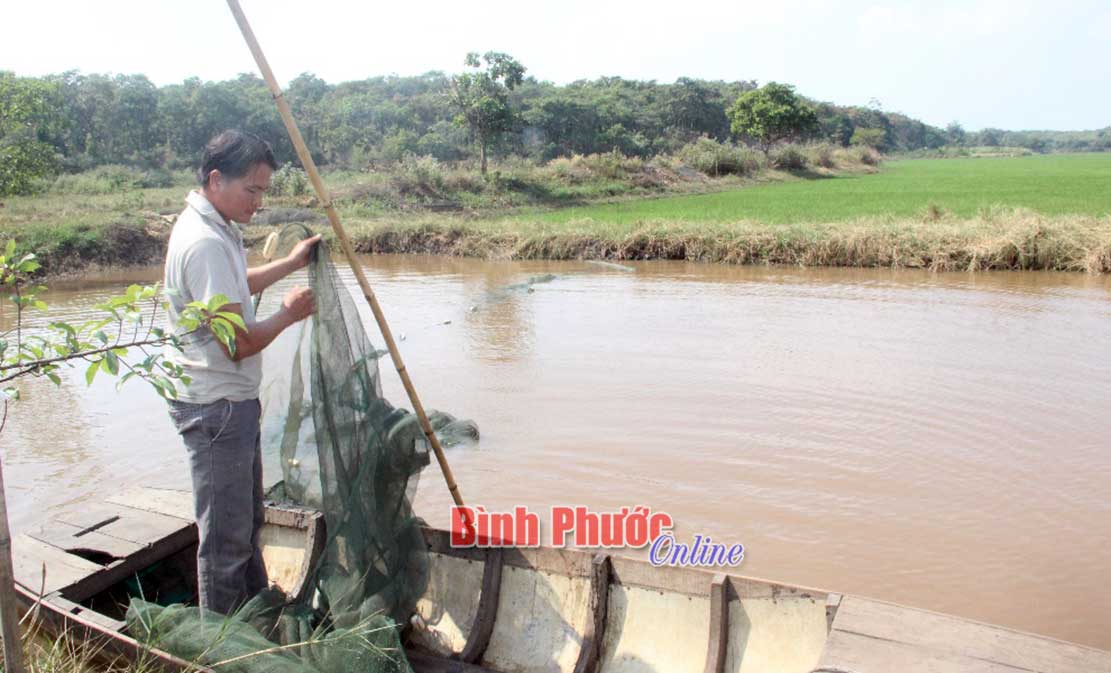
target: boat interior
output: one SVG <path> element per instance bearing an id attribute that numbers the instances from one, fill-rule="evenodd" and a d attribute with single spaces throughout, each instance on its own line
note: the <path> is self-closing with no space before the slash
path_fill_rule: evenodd
<path id="1" fill-rule="evenodd" d="M 446 531 L 425 529 L 431 564 L 428 586 L 402 636 L 414 671 L 474 673 L 809 673 L 816 672 L 885 673 L 906 672 L 1111 671 L 1111 653 L 959 618 L 867 599 L 705 570 L 654 566 L 645 561 L 589 550 L 541 548 L 453 549 Z M 56 628 L 79 628 L 117 654 L 136 658 L 146 649 L 128 636 L 124 615 L 131 596 L 165 604 L 191 601 L 196 595 L 195 558 L 197 539 L 189 492 L 138 487 L 55 517 L 13 540 L 18 588 L 27 606 Z M 327 537 L 321 513 L 271 504 L 262 536 L 263 553 L 271 580 L 293 597 L 311 591 L 310 572 L 323 550 Z M 156 651 L 158 662 L 167 670 L 199 670 L 170 655 Z"/>

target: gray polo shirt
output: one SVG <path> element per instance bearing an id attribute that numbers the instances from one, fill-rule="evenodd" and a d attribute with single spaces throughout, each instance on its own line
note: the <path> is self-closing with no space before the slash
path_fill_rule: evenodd
<path id="1" fill-rule="evenodd" d="M 222 293 L 233 303 L 239 303 L 248 328 L 255 319 L 247 278 L 246 252 L 238 225 L 225 221 L 212 204 L 197 190 L 186 196 L 186 207 L 175 222 L 169 241 L 164 273 L 164 288 L 177 292 L 167 294 L 171 327 L 178 331 L 178 317 L 185 304 L 197 300 L 206 302 Z M 200 330 L 185 337 L 184 353 L 167 347 L 166 358 L 181 366 L 192 381 L 190 386 L 179 386 L 179 399 L 186 402 L 207 403 L 222 399 L 241 401 L 257 398 L 261 381 L 261 353 L 236 362 L 229 359 L 210 331 Z"/>

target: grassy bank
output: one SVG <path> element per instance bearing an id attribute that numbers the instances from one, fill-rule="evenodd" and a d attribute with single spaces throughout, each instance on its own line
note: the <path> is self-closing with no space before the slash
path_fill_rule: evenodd
<path id="1" fill-rule="evenodd" d="M 494 164 L 486 178 L 468 164 L 447 165 L 428 157 L 409 157 L 385 170 L 361 172 L 341 171 L 326 173 L 325 179 L 345 223 L 390 222 L 404 225 L 442 215 L 445 223 L 461 218 L 469 221 L 529 210 L 554 210 L 672 195 L 709 193 L 771 182 L 874 171 L 879 157 L 861 150 L 837 150 L 827 145 L 784 148 L 767 157 L 751 150 L 707 141 L 695 144 L 680 156 L 645 160 L 609 154 L 561 158 L 540 165 L 519 159 Z M 36 251 L 50 275 L 74 275 L 91 268 L 160 262 L 174 215 L 181 211 L 183 195 L 195 185 L 191 175 L 106 166 L 85 173 L 64 176 L 41 186 L 35 196 L 12 197 L 0 202 L 0 241 L 16 237 L 22 251 Z M 301 171 L 286 166 L 276 173 L 267 205 L 248 229 L 249 240 L 264 238 L 271 227 L 292 221 L 324 221 L 308 182 Z"/>
<path id="2" fill-rule="evenodd" d="M 1037 156 L 1008 159 L 953 159 L 892 162 L 875 175 L 847 172 L 815 175 L 813 180 L 783 175 L 768 184 L 716 193 L 520 212 L 501 218 L 434 218 L 360 223 L 355 234 L 360 249 L 369 252 L 420 252 L 506 258 L 684 259 L 709 262 L 878 267 L 905 267 L 944 270 L 1045 269 L 1111 273 L 1111 154 Z"/>
<path id="3" fill-rule="evenodd" d="M 715 194 L 564 209 L 555 212 L 526 214 L 518 218 L 521 222 L 557 224 L 588 220 L 618 225 L 650 220 L 718 224 L 747 220 L 778 224 L 814 222 L 842 222 L 862 218 L 885 216 L 911 221 L 929 214 L 973 218 L 990 208 L 1023 208 L 1047 215 L 1083 214 L 1097 216 L 1111 214 L 1111 154 L 1047 155 L 1007 158 L 893 161 L 888 164 L 876 175 L 845 173 L 809 181 L 784 181 L 758 189 L 729 191 Z"/>
<path id="4" fill-rule="evenodd" d="M 358 251 L 375 253 L 412 252 L 508 259 L 606 259 L 617 260 L 666 259 L 721 263 L 906 268 L 924 268 L 939 271 L 964 270 L 1058 270 L 1111 273 L 1111 218 L 1078 215 L 1048 216 L 1027 210 L 995 208 L 969 218 L 950 216 L 911 218 L 884 216 L 863 217 L 841 222 L 800 222 L 785 224 L 747 221 L 719 224 L 651 220 L 622 224 L 599 224 L 596 220 L 572 221 L 558 225 L 501 221 L 474 222 L 434 220 L 358 226 L 352 232 Z"/>
<path id="5" fill-rule="evenodd" d="M 11 197 L 0 200 L 0 239 L 16 238 L 21 252 L 36 252 L 49 275 L 76 275 L 90 269 L 150 263 L 162 258 L 173 219 L 164 215 L 180 212 L 182 199 L 192 183 L 188 174 L 150 173 L 109 165 L 84 174 L 62 176 L 33 196 Z"/>
<path id="6" fill-rule="evenodd" d="M 360 251 L 375 253 L 428 253 L 508 259 L 677 259 L 728 263 L 927 268 L 941 270 L 1042 269 L 1111 273 L 1111 154 L 896 161 L 876 168 L 872 156 L 827 148 L 807 148 L 794 157 L 782 154 L 768 158 L 741 149 L 703 146 L 704 152 L 648 162 L 611 155 L 560 159 L 541 166 L 519 162 L 496 166 L 485 180 L 468 167 L 446 166 L 427 159 L 410 159 L 388 172 L 327 174 L 340 214 Z M 10 200 L 0 211 L 0 238 L 16 234 L 25 247 L 36 246 L 53 272 L 73 272 L 94 265 L 160 262 L 170 219 L 190 185 L 188 176 L 178 175 L 166 186 L 136 186 L 101 191 L 62 185 L 39 196 Z M 326 230 L 326 223 L 298 173 L 286 170 L 275 180 L 275 192 L 248 231 L 248 240 L 261 241 L 276 225 L 301 220 Z"/>

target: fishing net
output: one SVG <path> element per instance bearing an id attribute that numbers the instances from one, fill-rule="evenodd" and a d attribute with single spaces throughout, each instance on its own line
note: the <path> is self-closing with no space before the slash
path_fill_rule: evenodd
<path id="1" fill-rule="evenodd" d="M 127 614 L 130 631 L 139 638 L 190 661 L 248 673 L 265 671 L 378 672 L 410 671 L 399 639 L 399 625 L 404 625 L 427 584 L 428 560 L 420 522 L 410 507 L 421 469 L 430 464 L 427 444 L 415 415 L 391 405 L 382 395 L 378 363 L 386 353 L 375 348 L 365 332 L 358 310 L 322 243 L 307 269 L 307 282 L 316 295 L 317 310 L 312 319 L 295 325 L 267 350 L 263 391 L 262 443 L 268 469 L 280 467 L 281 479 L 268 491 L 269 499 L 317 509 L 325 514 L 328 542 L 313 575 L 314 589 L 297 603 L 275 589 L 264 590 L 230 618 L 181 605 L 164 606 L 133 599 Z M 477 439 L 477 426 L 432 410 L 429 417 L 444 446 Z M 279 255 L 312 232 L 300 225 L 290 225 L 280 233 Z M 280 301 L 281 292 L 273 291 L 263 305 L 261 315 Z"/>

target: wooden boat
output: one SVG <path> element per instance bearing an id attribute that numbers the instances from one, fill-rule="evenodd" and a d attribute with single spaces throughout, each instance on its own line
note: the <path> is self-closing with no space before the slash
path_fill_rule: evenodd
<path id="1" fill-rule="evenodd" d="M 411 663 L 418 673 L 908 673 L 1111 672 L 1111 652 L 889 603 L 727 574 L 688 569 L 658 568 L 639 560 L 582 551 L 546 548 L 452 549 L 445 531 L 426 530 L 431 559 L 431 582 L 404 637 Z M 120 611 L 138 581 L 149 599 L 175 600 L 195 590 L 196 531 L 188 492 L 143 488 L 115 495 L 104 503 L 59 516 L 14 541 L 17 581 L 24 609 L 36 609 L 41 624 L 96 641 L 106 654 L 151 662 L 166 670 L 202 670 L 161 651 L 147 649 L 130 637 Z M 271 578 L 294 596 L 309 588 L 305 580 L 325 541 L 323 519 L 318 512 L 269 505 L 262 545 Z"/>

